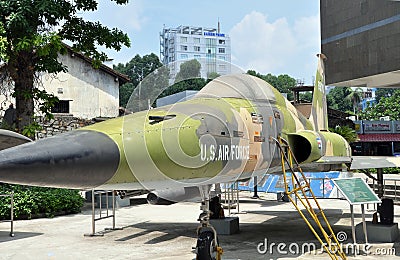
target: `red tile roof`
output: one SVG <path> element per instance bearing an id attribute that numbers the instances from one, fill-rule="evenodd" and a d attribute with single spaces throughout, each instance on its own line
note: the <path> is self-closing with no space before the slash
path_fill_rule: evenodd
<path id="1" fill-rule="evenodd" d="M 396 141 L 400 142 L 400 134 L 397 134 L 390 133 L 386 134 L 360 134 L 358 135 L 359 139 L 359 142 L 387 142 Z"/>

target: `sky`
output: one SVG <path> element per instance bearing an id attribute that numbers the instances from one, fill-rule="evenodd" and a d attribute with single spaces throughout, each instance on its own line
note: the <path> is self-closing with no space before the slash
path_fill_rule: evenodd
<path id="1" fill-rule="evenodd" d="M 120 52 L 106 50 L 110 58 L 114 59 L 114 64 L 121 63 L 126 63 L 137 54 L 142 56 L 147 54 L 154 53 L 159 56 L 160 50 L 160 33 L 163 27 L 174 28 L 183 25 L 199 26 L 217 28 L 218 19 L 221 25 L 221 33 L 228 34 L 231 38 L 232 63 L 246 71 L 251 69 L 263 74 L 271 73 L 274 75 L 287 74 L 293 78 L 302 80 L 306 84 L 311 84 L 315 75 L 317 64 L 316 54 L 320 52 L 320 33 L 319 0 L 226 0 L 204 0 L 200 1 L 180 0 L 130 0 L 127 5 L 118 5 L 108 0 L 100 0 L 97 12 L 82 13 L 85 19 L 93 21 L 98 21 L 111 28 L 118 28 L 127 33 L 131 41 L 131 48 L 124 47 Z"/>

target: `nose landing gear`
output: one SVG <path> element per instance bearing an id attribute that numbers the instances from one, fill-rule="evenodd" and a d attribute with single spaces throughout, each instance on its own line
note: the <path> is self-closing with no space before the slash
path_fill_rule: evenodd
<path id="1" fill-rule="evenodd" d="M 210 224 L 209 220 L 210 220 L 209 199 L 209 186 L 203 187 L 199 187 L 202 198 L 202 207 L 201 205 L 202 212 L 199 217 L 200 225 L 197 229 L 197 237 L 198 235 L 196 246 L 196 260 L 221 260 L 221 256 L 224 250 L 219 246 L 219 243 L 216 230 Z"/>

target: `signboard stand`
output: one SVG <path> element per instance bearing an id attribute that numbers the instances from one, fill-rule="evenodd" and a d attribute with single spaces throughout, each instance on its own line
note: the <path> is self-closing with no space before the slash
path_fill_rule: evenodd
<path id="1" fill-rule="evenodd" d="M 334 179 L 333 181 L 335 185 L 345 197 L 350 204 L 352 233 L 353 243 L 357 245 L 354 218 L 354 205 L 361 205 L 362 217 L 363 229 L 365 237 L 365 243 L 368 243 L 367 229 L 366 225 L 365 216 L 365 211 L 364 204 L 375 203 L 381 203 L 381 201 L 378 197 L 366 183 L 363 179 L 359 178 L 342 178 L 340 179 Z"/>
<path id="2" fill-rule="evenodd" d="M 354 211 L 353 206 L 354 205 L 350 204 L 351 218 L 351 223 L 352 233 L 353 243 L 355 244 L 357 243 L 356 238 L 355 230 L 354 217 Z"/>
<path id="3" fill-rule="evenodd" d="M 362 215 L 363 231 L 364 229 L 365 239 L 365 243 L 368 243 L 367 229 L 366 225 L 365 216 L 364 204 L 361 204 Z"/>
<path id="4" fill-rule="evenodd" d="M 350 204 L 351 218 L 352 233 L 353 243 L 356 244 L 356 236 L 354 220 L 354 209 L 352 204 Z M 365 216 L 364 204 L 361 204 L 362 218 L 363 229 L 365 237 L 365 243 L 368 243 L 367 229 L 366 225 Z"/>

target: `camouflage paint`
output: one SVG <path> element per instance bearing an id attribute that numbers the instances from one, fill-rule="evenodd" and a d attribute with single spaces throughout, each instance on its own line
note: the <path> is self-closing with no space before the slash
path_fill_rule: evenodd
<path id="1" fill-rule="evenodd" d="M 221 76 L 208 84 L 194 99 L 155 109 L 139 112 L 85 127 L 78 131 L 93 131 L 105 134 L 116 144 L 119 152 L 119 164 L 112 176 L 103 186 L 130 189 L 138 188 L 138 183 L 149 189 L 157 189 L 161 183 L 167 188 L 175 185 L 194 186 L 204 183 L 229 182 L 250 177 L 254 174 L 260 175 L 265 173 L 271 165 L 277 165 L 280 161 L 276 146 L 268 139 L 280 135 L 284 138 L 294 134 L 302 135 L 308 140 L 312 147 L 308 161 L 316 161 L 322 156 L 340 156 L 347 155 L 348 144 L 343 139 L 332 133 L 312 132 L 312 123 L 300 113 L 273 87 L 260 79 L 244 74 Z M 291 147 L 300 151 L 302 147 Z M 97 160 L 105 160 L 100 156 Z"/>
<path id="2" fill-rule="evenodd" d="M 324 63 L 324 59 L 326 59 L 325 55 L 321 54 L 318 54 L 318 59 L 319 57 L 314 89 L 311 112 L 310 117 L 310 121 L 312 122 L 315 131 L 324 131 L 328 130 L 327 105 L 325 90 L 325 80 Z"/>

